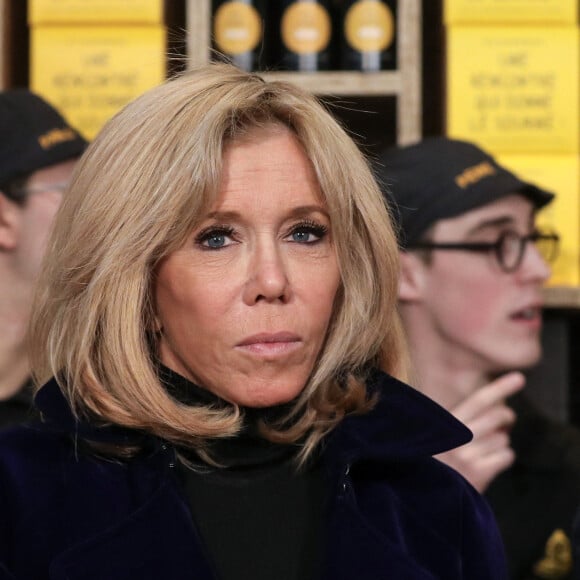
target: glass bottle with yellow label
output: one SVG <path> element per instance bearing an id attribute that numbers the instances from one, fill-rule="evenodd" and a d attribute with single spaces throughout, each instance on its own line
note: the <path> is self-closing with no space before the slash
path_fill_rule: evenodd
<path id="1" fill-rule="evenodd" d="M 327 70 L 331 68 L 331 56 L 333 33 L 332 21 L 330 11 L 330 2 L 326 0 L 276 0 L 277 7 L 275 20 L 278 24 L 278 45 L 277 58 L 272 59 L 273 68 L 306 72 L 311 72 L 321 70 Z"/>
<path id="2" fill-rule="evenodd" d="M 236 66 L 247 71 L 263 69 L 264 60 L 264 28 L 267 0 L 212 0 L 212 32 L 213 48 L 223 55 Z"/>
<path id="3" fill-rule="evenodd" d="M 342 18 L 341 49 L 341 69 L 372 72 L 397 68 L 396 57 L 396 22 L 397 0 L 346 0 L 343 4 Z"/>

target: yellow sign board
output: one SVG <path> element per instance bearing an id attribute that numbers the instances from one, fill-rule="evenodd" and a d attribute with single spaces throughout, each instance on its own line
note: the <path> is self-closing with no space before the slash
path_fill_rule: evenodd
<path id="1" fill-rule="evenodd" d="M 77 24 L 81 23 L 90 24 L 129 23 L 136 24 L 163 24 L 163 0 L 28 0 L 28 20 L 30 25 L 47 24 Z"/>
<path id="2" fill-rule="evenodd" d="M 544 25 L 551 24 L 574 24 L 578 22 L 579 12 L 578 0 L 445 0 L 444 11 L 445 24 L 540 24 Z"/>
<path id="3" fill-rule="evenodd" d="M 493 152 L 550 153 L 577 153 L 579 149 L 579 70 L 580 34 L 577 26 L 547 27 L 466 27 L 452 26 L 448 30 L 447 109 L 447 132 L 450 136 L 474 141 Z"/>
<path id="4" fill-rule="evenodd" d="M 31 54 L 30 81 L 31 89 L 37 92 L 62 111 L 69 121 L 89 139 L 93 138 L 105 122 L 109 118 L 127 103 L 150 88 L 162 82 L 166 75 L 165 53 L 166 33 L 162 25 L 142 26 L 108 27 L 101 26 L 73 27 L 44 26 L 32 28 L 31 37 Z"/>

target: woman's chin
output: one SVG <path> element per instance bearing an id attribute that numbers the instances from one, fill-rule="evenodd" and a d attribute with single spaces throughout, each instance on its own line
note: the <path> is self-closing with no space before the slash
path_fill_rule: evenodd
<path id="1" fill-rule="evenodd" d="M 258 385 L 252 388 L 247 386 L 239 389 L 229 389 L 225 392 L 213 391 L 219 396 L 233 403 L 243 407 L 262 408 L 270 407 L 287 403 L 298 397 L 304 387 L 303 383 L 295 385 L 281 385 L 271 384 L 266 386 Z"/>

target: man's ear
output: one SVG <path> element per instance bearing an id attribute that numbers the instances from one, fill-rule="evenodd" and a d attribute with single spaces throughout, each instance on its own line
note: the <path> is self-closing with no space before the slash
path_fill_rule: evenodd
<path id="1" fill-rule="evenodd" d="M 16 203 L 9 199 L 0 191 L 0 252 L 10 251 L 14 250 L 17 245 L 20 220 L 21 209 Z"/>
<path id="2" fill-rule="evenodd" d="M 399 294 L 399 300 L 403 302 L 416 302 L 422 300 L 424 285 L 424 277 L 427 266 L 418 256 L 413 253 L 401 251 L 400 254 L 400 267 Z"/>

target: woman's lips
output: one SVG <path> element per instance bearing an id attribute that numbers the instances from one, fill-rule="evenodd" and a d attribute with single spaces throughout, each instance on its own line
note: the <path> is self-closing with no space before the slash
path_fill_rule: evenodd
<path id="1" fill-rule="evenodd" d="M 236 345 L 236 348 L 256 354 L 265 355 L 281 355 L 289 353 L 295 350 L 301 345 L 302 341 L 298 335 L 288 332 L 279 332 L 277 333 L 262 333 L 251 336 L 244 339 Z"/>

